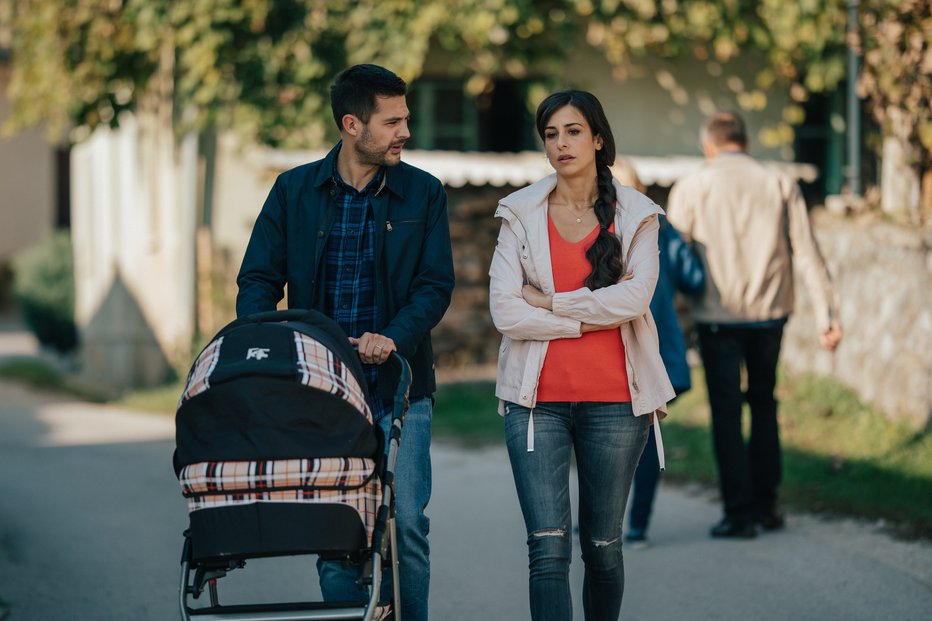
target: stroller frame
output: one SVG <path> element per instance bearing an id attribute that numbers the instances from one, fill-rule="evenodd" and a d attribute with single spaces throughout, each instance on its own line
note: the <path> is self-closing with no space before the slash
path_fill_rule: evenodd
<path id="1" fill-rule="evenodd" d="M 397 619 L 400 612 L 400 594 L 394 500 L 394 473 L 404 420 L 409 405 L 408 396 L 411 380 L 411 371 L 407 362 L 398 352 L 392 352 L 388 362 L 399 367 L 399 378 L 393 399 L 392 420 L 382 474 L 382 493 L 371 540 L 370 556 L 361 569 L 360 584 L 371 587 L 369 599 L 356 605 L 352 602 L 298 602 L 274 604 L 247 604 L 221 605 L 217 581 L 233 570 L 245 567 L 246 560 L 281 555 L 236 555 L 220 560 L 204 562 L 194 560 L 190 530 L 184 531 L 179 590 L 179 606 L 182 621 L 329 621 L 352 620 L 372 621 L 378 608 L 383 565 L 390 562 L 393 584 L 390 619 Z M 306 311 L 290 310 L 255 314 L 246 319 L 256 321 L 274 321 L 297 320 L 306 315 Z M 199 598 L 206 589 L 210 602 L 210 607 L 192 608 L 190 600 Z M 315 555 L 314 551 L 300 551 L 293 556 Z"/>

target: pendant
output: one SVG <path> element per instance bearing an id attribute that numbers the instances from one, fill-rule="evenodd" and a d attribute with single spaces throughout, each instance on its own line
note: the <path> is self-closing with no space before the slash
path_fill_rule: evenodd
<path id="1" fill-rule="evenodd" d="M 576 223 L 579 224 L 581 223 L 581 218 L 576 218 Z"/>

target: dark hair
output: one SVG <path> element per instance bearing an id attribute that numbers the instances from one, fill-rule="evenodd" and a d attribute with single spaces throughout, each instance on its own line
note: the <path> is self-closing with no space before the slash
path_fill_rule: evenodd
<path id="1" fill-rule="evenodd" d="M 746 126 L 741 116 L 734 112 L 719 112 L 706 119 L 702 126 L 701 133 L 703 139 L 709 141 L 714 145 L 719 146 L 731 143 L 738 144 L 744 147 L 748 146 L 748 138 Z"/>
<path id="2" fill-rule="evenodd" d="M 342 119 L 347 113 L 357 117 L 364 123 L 368 123 L 376 106 L 376 97 L 405 96 L 408 89 L 405 81 L 389 70 L 373 64 L 360 64 L 346 69 L 338 74 L 330 90 L 330 97 L 333 116 L 339 130 L 342 131 Z"/>
<path id="3" fill-rule="evenodd" d="M 591 290 L 616 284 L 623 274 L 621 258 L 622 250 L 620 240 L 608 230 L 614 219 L 616 195 L 610 168 L 615 159 L 615 142 L 610 126 L 600 103 L 593 94 L 580 90 L 566 89 L 551 94 L 540 103 L 536 115 L 536 125 L 539 136 L 543 141 L 547 123 L 556 111 L 568 105 L 577 109 L 585 118 L 594 136 L 600 136 L 603 146 L 595 152 L 598 195 L 594 208 L 600 227 L 600 232 L 586 253 L 586 257 L 593 269 L 583 283 Z"/>

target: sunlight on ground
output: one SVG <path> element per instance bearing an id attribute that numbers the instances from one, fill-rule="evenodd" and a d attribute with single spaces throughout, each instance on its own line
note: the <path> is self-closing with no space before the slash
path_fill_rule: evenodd
<path id="1" fill-rule="evenodd" d="M 174 422 L 172 418 L 161 416 L 127 412 L 94 405 L 69 402 L 44 405 L 38 411 L 37 418 L 48 428 L 39 441 L 39 446 L 50 447 L 142 442 L 174 439 Z"/>

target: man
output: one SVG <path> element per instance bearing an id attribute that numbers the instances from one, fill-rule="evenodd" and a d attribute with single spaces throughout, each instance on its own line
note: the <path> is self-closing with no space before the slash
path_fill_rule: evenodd
<path id="1" fill-rule="evenodd" d="M 409 360 L 412 371 L 411 398 L 396 466 L 396 520 L 399 547 L 402 617 L 406 621 L 428 619 L 429 554 L 429 519 L 423 514 L 431 492 L 430 435 L 433 393 L 435 388 L 430 330 L 440 321 L 450 302 L 454 280 L 445 191 L 438 179 L 401 161 L 402 148 L 409 137 L 405 82 L 390 71 L 374 65 L 356 65 L 338 75 L 331 89 L 331 108 L 342 138 L 324 159 L 291 169 L 278 177 L 256 221 L 237 281 L 239 288 L 236 306 L 238 316 L 275 309 L 288 285 L 288 307 L 320 310 L 335 320 L 356 344 L 365 368 L 374 418 L 389 431 L 393 385 L 383 364 L 394 350 Z M 327 601 L 348 601 L 366 598 L 356 583 L 357 571 L 334 562 L 318 563 L 322 592 Z"/>
<path id="2" fill-rule="evenodd" d="M 775 396 L 776 370 L 784 326 L 794 304 L 793 268 L 798 268 L 811 292 L 822 346 L 832 352 L 843 338 L 830 277 L 811 230 L 807 210 L 798 185 L 785 175 L 761 165 L 748 155 L 748 137 L 743 120 L 735 113 L 718 113 L 706 120 L 701 131 L 701 144 L 707 165 L 676 183 L 669 196 L 668 221 L 693 243 L 707 269 L 705 295 L 693 307 L 712 415 L 712 431 L 725 517 L 710 530 L 713 537 L 753 538 L 759 526 L 768 531 L 781 528 L 785 522 L 777 508 L 777 489 L 781 479 L 781 461 Z M 741 423 L 742 403 L 747 399 L 751 412 L 750 438 L 745 446 Z M 741 364 L 746 368 L 747 390 L 742 394 Z"/>

